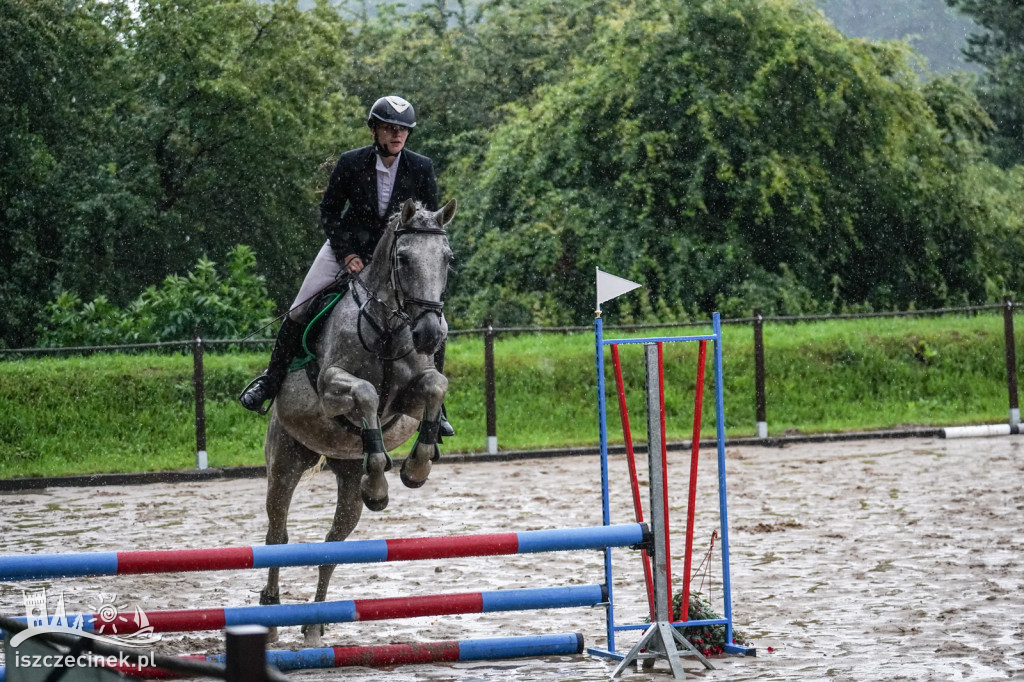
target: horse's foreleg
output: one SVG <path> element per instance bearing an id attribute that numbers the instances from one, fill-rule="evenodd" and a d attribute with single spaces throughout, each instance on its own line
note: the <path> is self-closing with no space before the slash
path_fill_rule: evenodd
<path id="1" fill-rule="evenodd" d="M 343 417 L 352 423 L 361 427 L 363 450 L 363 475 L 360 482 L 360 490 L 363 503 L 372 511 L 384 510 L 389 502 L 388 485 L 384 473 L 392 468 L 392 461 L 384 447 L 379 418 L 377 413 L 379 398 L 372 384 L 355 376 L 340 368 L 332 366 L 322 372 L 319 382 L 322 407 L 326 416 L 334 418 Z"/>
<path id="2" fill-rule="evenodd" d="M 290 505 L 294 491 L 303 473 L 318 461 L 318 456 L 297 443 L 281 427 L 275 416 L 271 416 L 265 447 L 268 481 L 266 504 L 268 520 L 267 545 L 288 543 L 287 521 Z M 268 580 L 260 595 L 260 605 L 280 604 L 279 581 L 279 568 L 268 568 Z M 277 637 L 277 628 L 271 628 L 268 634 L 268 641 L 275 641 Z"/>
<path id="3" fill-rule="evenodd" d="M 360 518 L 363 504 L 360 497 L 360 483 L 361 473 L 360 462 L 353 460 L 328 460 L 328 464 L 334 472 L 337 480 L 338 494 L 333 522 L 325 541 L 332 542 L 345 540 L 355 528 Z M 329 583 L 336 565 L 320 565 L 315 600 L 321 602 L 326 600 Z M 323 631 L 323 625 L 304 626 L 304 646 L 308 648 L 320 648 Z"/>
<path id="4" fill-rule="evenodd" d="M 448 380 L 436 370 L 430 370 L 420 375 L 404 392 L 403 399 L 406 408 L 402 411 L 408 414 L 410 409 L 421 407 L 421 422 L 416 442 L 409 456 L 404 460 L 400 473 L 401 480 L 407 487 L 418 488 L 424 485 L 432 468 L 432 462 L 440 458 L 438 431 L 440 426 L 441 407 L 448 387 Z"/>

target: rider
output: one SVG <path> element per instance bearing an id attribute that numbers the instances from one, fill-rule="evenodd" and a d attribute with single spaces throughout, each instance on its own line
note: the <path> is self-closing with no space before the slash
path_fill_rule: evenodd
<path id="1" fill-rule="evenodd" d="M 414 107 L 400 96 L 381 97 L 372 106 L 366 119 L 374 144 L 343 153 L 335 166 L 320 204 L 321 218 L 320 223 L 328 238 L 316 257 L 287 316 L 283 320 L 267 369 L 246 387 L 238 399 L 247 410 L 263 411 L 263 404 L 276 396 L 287 374 L 290 361 L 301 352 L 301 336 L 308 320 L 305 303 L 341 276 L 358 274 L 372 259 L 373 252 L 387 224 L 388 218 L 409 198 L 419 201 L 426 209 L 437 211 L 439 202 L 436 178 L 431 159 L 404 148 L 411 130 L 417 125 Z M 442 410 L 440 434 L 452 437 L 454 431 Z M 445 348 L 443 344 L 433 358 L 438 371 L 443 370 Z"/>

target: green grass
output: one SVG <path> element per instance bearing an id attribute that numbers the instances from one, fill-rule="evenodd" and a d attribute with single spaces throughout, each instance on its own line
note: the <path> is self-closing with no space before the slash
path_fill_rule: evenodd
<path id="1" fill-rule="evenodd" d="M 998 314 L 972 317 L 878 319 L 765 325 L 767 418 L 770 436 L 797 430 L 805 433 L 889 428 L 904 425 L 947 425 L 1006 421 L 1008 411 L 1002 321 Z M 0 395 L 4 396 L 0 428 L 0 478 L 104 472 L 180 469 L 194 467 L 195 438 L 191 355 L 98 355 L 88 357 L 17 360 L 0 363 Z M 539 448 L 598 443 L 593 333 L 535 334 L 497 338 L 495 345 L 498 441 L 503 449 Z M 264 353 L 205 354 L 208 460 L 213 467 L 260 464 L 266 420 L 240 408 L 234 396 L 265 363 Z M 482 451 L 485 445 L 485 425 L 482 338 L 455 337 L 449 342 L 447 372 L 451 385 L 446 406 L 459 435 L 445 443 L 445 451 Z M 727 435 L 735 437 L 754 433 L 753 338 L 749 325 L 725 326 L 723 338 Z M 666 407 L 669 440 L 689 439 L 692 427 L 697 343 L 665 345 Z M 642 346 L 621 346 L 634 440 L 645 441 Z M 713 347 L 709 345 L 702 430 L 705 436 L 714 435 Z M 606 349 L 609 432 L 612 443 L 622 441 L 610 356 Z M 696 334 L 704 329 L 657 330 L 657 335 Z M 609 329 L 607 338 L 628 336 Z"/>

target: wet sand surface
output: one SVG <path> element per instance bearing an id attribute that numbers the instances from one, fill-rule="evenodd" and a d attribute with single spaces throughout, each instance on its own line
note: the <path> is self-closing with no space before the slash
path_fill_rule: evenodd
<path id="1" fill-rule="evenodd" d="M 684 662 L 688 675 L 697 679 L 988 680 L 1024 678 L 1024 437 L 954 440 L 923 439 L 792 445 L 784 448 L 728 447 L 726 451 L 734 623 L 757 647 L 757 657 L 723 656 L 712 660 L 718 670 L 706 671 L 692 658 Z M 193 548 L 262 544 L 266 528 L 263 507 L 265 479 L 97 488 L 61 488 L 0 495 L 0 554 Z M 365 512 L 352 540 L 531 530 L 601 524 L 599 459 L 595 456 L 499 463 L 438 464 L 425 488 L 409 491 L 392 476 L 390 507 L 382 513 Z M 603 582 L 601 551 L 339 566 L 328 597 L 333 600 L 451 593 Z M 46 587 L 51 607 L 62 590 L 69 612 L 97 610 L 101 594 L 116 594 L 116 604 L 150 610 L 255 605 L 266 577 L 260 570 L 0 583 L 0 613 L 23 615 L 23 592 Z M 458 639 L 581 631 L 588 646 L 605 646 L 604 609 L 574 608 L 328 625 L 324 646 Z M 292 672 L 295 680 L 604 680 L 613 672 L 613 662 L 585 654 L 540 659 Z M 291 542 L 322 541 L 333 510 L 335 484 L 325 471 L 300 483 L 289 522 Z M 642 574 L 636 553 L 615 549 L 616 614 L 618 623 L 639 623 L 647 613 Z M 719 523 L 715 451 L 701 452 L 694 554 L 695 567 Z M 682 575 L 689 452 L 670 452 L 673 574 Z M 220 633 L 165 634 L 157 650 L 167 653 L 207 653 L 223 651 Z M 624 456 L 610 458 L 613 524 L 633 521 Z M 315 588 L 315 567 L 282 569 L 282 602 L 308 602 Z M 722 614 L 721 544 L 715 544 L 710 582 L 701 589 Z M 625 679 L 671 679 L 663 662 L 651 672 L 626 671 Z M 278 648 L 302 648 L 298 627 L 283 629 Z M 619 633 L 617 647 L 626 651 L 640 634 Z"/>

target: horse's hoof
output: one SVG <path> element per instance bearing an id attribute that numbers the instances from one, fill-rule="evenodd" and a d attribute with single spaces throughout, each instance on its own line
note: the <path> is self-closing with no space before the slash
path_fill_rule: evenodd
<path id="1" fill-rule="evenodd" d="M 420 488 L 426 483 L 432 468 L 432 463 L 440 458 L 440 451 L 436 443 L 421 443 L 419 438 L 409 455 L 402 463 L 400 471 L 400 477 L 403 484 L 410 488 Z"/>
<path id="2" fill-rule="evenodd" d="M 375 486 L 373 480 L 370 476 L 364 475 L 361 480 L 360 487 L 361 498 L 367 508 L 372 511 L 381 511 L 387 507 L 389 502 L 388 488 L 386 479 L 382 476 L 378 478 Z"/>
<path id="3" fill-rule="evenodd" d="M 367 508 L 373 511 L 380 511 L 386 508 L 389 501 L 387 480 L 383 472 L 387 470 L 387 464 L 390 459 L 386 453 L 377 453 L 368 456 L 360 483 L 360 491 L 362 499 Z"/>
<path id="4" fill-rule="evenodd" d="M 266 639 L 267 643 L 273 643 L 278 641 L 279 637 L 279 632 L 278 627 L 274 626 L 268 628 L 268 630 Z"/>
<path id="5" fill-rule="evenodd" d="M 302 627 L 304 638 L 303 646 L 306 648 L 321 648 L 322 644 L 322 637 L 325 633 L 325 627 L 321 624 L 310 624 Z"/>
<path id="6" fill-rule="evenodd" d="M 420 470 L 421 475 L 414 477 L 408 472 L 410 461 L 415 459 L 411 456 L 404 461 L 400 470 L 400 478 L 402 482 L 406 487 L 414 489 L 422 487 L 427 482 L 431 467 L 431 463 L 429 459 L 421 466 L 416 468 Z"/>
<path id="7" fill-rule="evenodd" d="M 364 494 L 362 497 L 364 504 L 369 510 L 375 512 L 384 510 L 389 505 L 389 496 L 385 495 L 382 499 L 374 499 Z"/>
<path id="8" fill-rule="evenodd" d="M 406 487 L 414 489 L 419 488 L 426 484 L 427 479 L 425 478 L 421 480 L 414 480 L 407 475 L 404 468 L 400 471 L 400 478 L 402 482 Z"/>

